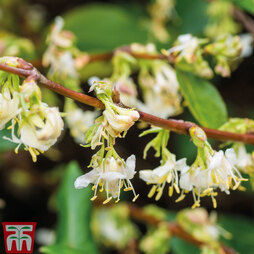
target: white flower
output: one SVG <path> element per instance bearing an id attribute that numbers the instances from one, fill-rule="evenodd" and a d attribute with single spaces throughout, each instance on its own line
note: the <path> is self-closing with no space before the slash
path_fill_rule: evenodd
<path id="1" fill-rule="evenodd" d="M 119 78 L 114 84 L 115 87 L 118 92 L 119 90 L 120 95 L 120 99 L 123 104 L 128 106 L 131 107 L 137 107 L 138 104 L 141 103 L 137 98 L 137 91 L 136 86 L 132 79 L 130 78 Z"/>
<path id="2" fill-rule="evenodd" d="M 198 38 L 195 37 L 190 34 L 186 34 L 184 35 L 180 35 L 178 38 L 178 45 L 175 46 L 168 50 L 170 51 L 167 52 L 171 53 L 180 52 L 179 57 L 181 57 L 185 58 L 187 62 L 192 63 L 193 61 L 193 57 L 197 48 L 198 48 L 200 42 L 199 42 Z"/>
<path id="3" fill-rule="evenodd" d="M 238 171 L 235 166 L 236 162 L 236 156 L 233 149 L 226 149 L 225 153 L 221 150 L 217 152 L 215 150 L 213 156 L 210 155 L 207 164 L 207 168 L 201 168 L 201 166 L 196 167 L 192 167 L 188 170 L 181 170 L 180 187 L 184 190 L 188 191 L 192 191 L 194 200 L 193 208 L 199 206 L 200 206 L 200 197 L 208 195 L 212 197 L 213 204 L 216 209 L 217 204 L 214 197 L 218 194 L 214 191 L 218 188 L 222 191 L 228 194 L 230 189 L 236 190 L 240 184 L 244 180 L 241 175 Z M 185 195 L 182 193 L 183 199 Z"/>
<path id="4" fill-rule="evenodd" d="M 71 46 L 72 44 L 72 35 L 70 32 L 62 31 L 62 30 L 64 26 L 64 21 L 62 17 L 59 16 L 55 18 L 55 23 L 51 32 L 49 40 L 54 44 L 60 47 L 66 48 Z"/>
<path id="5" fill-rule="evenodd" d="M 71 51 L 67 51 L 73 44 L 74 37 L 72 33 L 67 31 L 62 31 L 64 23 L 63 19 L 60 17 L 56 17 L 54 26 L 48 39 L 49 46 L 43 56 L 43 66 L 47 67 L 50 66 L 49 75 L 57 75 L 66 77 L 77 78 L 78 74 L 75 67 L 75 63 Z"/>
<path id="6" fill-rule="evenodd" d="M 70 128 L 71 134 L 78 143 L 84 143 L 85 133 L 94 123 L 95 118 L 98 116 L 98 112 L 94 111 L 83 111 L 82 109 L 76 108 L 76 109 L 68 111 L 67 117 L 65 118 L 66 122 Z"/>
<path id="7" fill-rule="evenodd" d="M 0 130 L 4 128 L 6 123 L 10 121 L 12 119 L 18 114 L 19 108 L 19 98 L 18 93 L 14 92 L 12 96 L 8 88 L 5 88 L 0 95 Z"/>
<path id="8" fill-rule="evenodd" d="M 112 107 L 105 104 L 106 108 L 103 112 L 103 114 L 106 120 L 107 120 L 108 126 L 106 124 L 105 127 L 110 134 L 111 136 L 111 133 L 113 137 L 116 136 L 120 135 L 120 133 L 121 133 L 128 130 L 134 123 L 136 121 L 139 119 L 139 115 L 138 111 L 130 109 L 122 108 L 112 104 L 111 103 Z"/>
<path id="9" fill-rule="evenodd" d="M 63 129 L 63 121 L 59 113 L 58 108 L 54 107 L 52 108 L 45 108 L 45 123 L 41 126 L 36 126 L 29 123 L 24 122 L 21 127 L 20 130 L 20 139 L 22 143 L 30 147 L 32 147 L 42 151 L 44 151 L 48 150 L 51 146 L 55 144 Z"/>
<path id="10" fill-rule="evenodd" d="M 116 202 L 120 201 L 120 191 L 124 184 L 126 191 L 132 190 L 134 194 L 133 202 L 137 199 L 138 195 L 137 196 L 130 180 L 133 178 L 136 172 L 135 169 L 135 156 L 131 155 L 126 161 L 125 166 L 120 159 L 116 159 L 112 157 L 103 160 L 100 166 L 95 168 L 89 172 L 77 178 L 74 184 L 75 188 L 79 189 L 82 188 L 87 187 L 90 183 L 93 184 L 94 196 L 90 199 L 94 201 L 97 197 L 97 191 L 99 186 L 101 187 L 100 192 L 105 188 L 106 193 L 108 198 L 102 203 L 104 204 L 108 203 L 112 198 L 117 198 Z"/>
<path id="11" fill-rule="evenodd" d="M 244 34 L 240 35 L 240 41 L 242 45 L 241 57 L 248 57 L 252 54 L 253 50 L 253 36 L 250 34 Z"/>
<path id="12" fill-rule="evenodd" d="M 155 200 L 159 200 L 160 199 L 163 192 L 163 190 L 167 182 L 168 183 L 172 185 L 169 188 L 169 196 L 172 196 L 173 192 L 173 188 L 175 188 L 176 192 L 180 194 L 180 191 L 178 185 L 178 175 L 177 171 L 185 169 L 185 170 L 189 168 L 186 164 L 186 158 L 176 161 L 174 156 L 172 156 L 172 158 L 167 160 L 166 163 L 158 167 L 153 170 L 142 170 L 139 172 L 140 176 L 140 178 L 149 184 L 153 184 L 153 186 L 150 191 L 148 195 L 150 198 L 154 195 L 156 191 L 158 192 L 156 195 Z"/>
<path id="13" fill-rule="evenodd" d="M 246 170 L 246 168 L 253 166 L 253 161 L 251 155 L 252 154 L 247 153 L 246 149 L 244 145 L 241 145 L 237 148 L 236 152 L 237 154 L 236 167 L 245 172 Z"/>
<path id="14" fill-rule="evenodd" d="M 139 81 L 142 87 L 143 91 L 144 105 L 137 105 L 138 108 L 148 113 L 157 115 L 158 116 L 164 118 L 177 114 L 182 111 L 181 104 L 181 96 L 179 92 L 179 85 L 177 80 L 175 71 L 169 65 L 165 63 L 160 60 L 156 60 L 149 68 L 144 68 L 139 77 Z"/>
<path id="15" fill-rule="evenodd" d="M 179 96 L 172 98 L 166 93 L 164 92 L 157 94 L 152 90 L 150 89 L 146 89 L 148 90 L 145 90 L 143 95 L 144 97 L 145 105 L 146 106 L 141 109 L 145 112 L 164 118 L 175 115 L 181 111 L 180 100 L 180 96 Z"/>
<path id="16" fill-rule="evenodd" d="M 30 117 L 30 121 L 24 121 L 20 115 L 18 122 L 20 125 L 18 133 L 20 136 L 20 138 L 17 138 L 14 133 L 15 122 L 13 119 L 12 126 L 12 139 L 5 137 L 4 138 L 12 142 L 19 144 L 15 150 L 16 152 L 22 143 L 27 148 L 31 155 L 34 161 L 36 161 L 36 158 L 39 153 L 37 149 L 41 152 L 48 150 L 51 146 L 55 144 L 63 129 L 63 121 L 58 110 L 58 108 L 54 107 L 48 108 L 47 104 L 43 104 L 44 109 L 42 110 L 45 115 L 45 119 L 40 118 L 37 114 Z"/>
<path id="17" fill-rule="evenodd" d="M 162 64 L 164 65 L 159 65 L 158 68 L 155 69 L 155 81 L 154 90 L 156 93 L 165 92 L 165 91 L 176 96 L 179 96 L 178 93 L 179 86 L 176 75 L 174 69 L 167 64 Z"/>

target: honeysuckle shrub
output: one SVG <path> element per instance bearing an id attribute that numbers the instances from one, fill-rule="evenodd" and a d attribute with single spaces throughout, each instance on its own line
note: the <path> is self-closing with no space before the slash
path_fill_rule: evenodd
<path id="1" fill-rule="evenodd" d="M 232 202 L 231 209 L 236 205 L 233 200 L 244 191 L 251 195 L 254 176 L 254 159 L 250 139 L 254 124 L 252 111 L 243 112 L 235 110 L 232 102 L 226 98 L 222 86 L 226 79 L 232 80 L 239 75 L 237 87 L 238 97 L 247 78 L 237 71 L 252 58 L 253 36 L 246 23 L 236 18 L 238 10 L 245 17 L 245 21 L 254 23 L 250 14 L 254 14 L 254 3 L 237 1 L 215 1 L 159 0 L 149 1 L 144 5 L 132 2 L 120 3 L 90 4 L 66 11 L 48 21 L 42 1 L 38 7 L 27 1 L 12 0 L 8 4 L 5 0 L 0 7 L 0 21 L 2 25 L 0 37 L 0 136 L 1 166 L 10 172 L 2 175 L 8 186 L 4 192 L 18 190 L 31 192 L 30 185 L 39 188 L 60 186 L 57 195 L 52 195 L 49 204 L 58 214 L 58 225 L 53 243 L 42 233 L 39 239 L 42 253 L 109 253 L 113 250 L 123 253 L 225 253 L 221 240 L 241 253 L 249 253 L 253 246 L 243 242 L 253 236 L 252 221 L 224 214 L 223 202 Z M 6 164 L 10 151 L 26 159 L 28 166 L 53 171 L 36 173 Z M 92 108 L 80 103 L 91 105 L 84 99 L 79 99 L 82 93 L 97 98 L 100 102 L 100 108 Z M 200 247 L 186 245 L 184 233 L 202 243 Z M 166 128 L 162 120 L 177 118 L 177 127 Z M 55 82 L 66 88 L 62 98 L 55 93 L 59 91 Z M 169 227 L 177 223 L 183 232 L 178 235 Z M 221 143 L 210 140 L 211 132 L 219 135 Z M 183 142 L 174 132 L 184 133 L 190 136 Z M 231 137 L 237 134 L 242 135 L 242 142 L 233 142 Z M 145 228 L 134 222 L 136 218 L 141 218 Z M 205 208 L 219 210 L 218 219 L 215 211 L 208 213 Z M 135 208 L 140 210 L 143 216 L 136 215 Z M 39 85 L 44 82 L 48 83 L 46 88 Z M 244 227 L 234 226 L 235 221 Z M 3 205 L 8 199 L 3 195 Z M 23 21 L 17 24 L 18 17 Z"/>

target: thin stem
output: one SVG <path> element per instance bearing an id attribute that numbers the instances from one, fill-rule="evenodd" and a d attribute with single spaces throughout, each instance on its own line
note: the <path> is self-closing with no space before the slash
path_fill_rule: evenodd
<path id="1" fill-rule="evenodd" d="M 166 222 L 151 215 L 146 213 L 143 209 L 133 204 L 128 204 L 129 211 L 132 218 L 142 222 L 144 222 L 154 226 L 158 226 L 161 223 L 167 223 L 168 230 L 170 231 L 173 236 L 176 236 L 192 244 L 200 247 L 204 245 L 207 245 L 207 243 L 201 241 L 195 238 L 183 229 L 178 223 L 174 222 Z M 235 250 L 221 243 L 220 246 L 220 253 L 225 254 L 236 254 Z"/>
<path id="2" fill-rule="evenodd" d="M 244 12 L 241 10 L 237 8 L 234 8 L 234 15 L 236 19 L 237 20 L 242 23 L 244 27 L 247 31 L 251 33 L 251 34 L 254 39 L 254 20 Z"/>
<path id="3" fill-rule="evenodd" d="M 4 64 L 0 64 L 0 70 L 1 70 L 21 76 L 25 78 L 37 80 L 41 85 L 51 90 L 64 96 L 80 102 L 97 108 L 104 109 L 104 105 L 101 101 L 96 98 L 87 95 L 82 93 L 76 92 L 52 81 L 48 79 L 44 76 L 35 68 L 30 64 L 26 62 L 22 59 L 19 59 L 20 65 L 19 67 L 24 67 L 22 68 L 18 68 L 12 67 Z M 195 123 L 183 121 L 184 120 L 164 119 L 138 110 L 140 116 L 139 120 L 155 126 L 170 130 L 177 133 L 182 134 L 189 135 L 189 128 L 193 126 L 197 126 Z M 222 141 L 228 141 L 241 142 L 250 144 L 254 144 L 254 135 L 250 134 L 240 134 L 229 132 L 208 128 L 199 127 L 204 130 L 208 138 L 216 139 Z M 118 106 L 127 107 L 122 104 L 118 103 Z"/>

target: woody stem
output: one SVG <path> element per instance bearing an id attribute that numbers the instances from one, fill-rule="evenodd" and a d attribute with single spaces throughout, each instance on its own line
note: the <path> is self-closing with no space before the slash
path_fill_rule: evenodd
<path id="1" fill-rule="evenodd" d="M 0 70 L 21 76 L 22 77 L 30 79 L 34 79 L 40 83 L 43 86 L 57 93 L 90 106 L 97 107 L 95 108 L 105 109 L 104 105 L 101 101 L 94 97 L 86 95 L 87 94 L 77 92 L 63 86 L 48 79 L 43 75 L 34 67 L 30 64 L 26 62 L 22 59 L 19 59 L 20 64 L 19 68 L 12 67 L 5 64 L 0 64 Z M 177 133 L 182 134 L 189 135 L 189 129 L 193 126 L 197 126 L 195 123 L 183 121 L 183 120 L 165 119 L 140 111 L 138 111 L 140 116 L 139 120 L 155 126 L 170 130 Z M 250 134 L 241 134 L 218 130 L 204 127 L 199 127 L 204 130 L 208 138 L 216 139 L 222 141 L 227 141 L 242 142 L 248 144 L 254 144 L 254 135 Z M 118 106 L 126 107 L 126 106 L 118 102 Z"/>

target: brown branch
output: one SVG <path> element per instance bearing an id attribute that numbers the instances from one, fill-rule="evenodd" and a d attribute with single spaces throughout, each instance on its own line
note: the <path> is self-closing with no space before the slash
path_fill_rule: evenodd
<path id="1" fill-rule="evenodd" d="M 252 34 L 252 35 L 254 39 L 254 20 L 250 17 L 244 12 L 241 10 L 237 8 L 234 8 L 234 15 L 237 21 L 241 22 L 246 30 Z"/>
<path id="2" fill-rule="evenodd" d="M 178 223 L 174 222 L 167 222 L 168 229 L 174 237 L 175 236 L 176 236 L 190 243 L 199 247 L 203 246 L 208 244 L 195 238 L 183 229 Z M 151 225 L 158 226 L 161 222 L 165 223 L 166 222 L 146 213 L 144 210 L 132 204 L 128 204 L 128 206 L 131 217 L 139 221 L 147 223 Z M 231 248 L 221 243 L 220 253 L 223 254 L 236 254 L 237 252 Z"/>
<path id="3" fill-rule="evenodd" d="M 0 70 L 1 70 L 21 76 L 25 78 L 32 78 L 36 80 L 43 86 L 51 90 L 64 96 L 88 105 L 102 109 L 104 109 L 104 104 L 96 98 L 87 95 L 82 93 L 76 92 L 52 81 L 48 79 L 44 76 L 35 68 L 30 64 L 21 59 L 19 59 L 20 64 L 19 68 L 12 67 L 4 64 L 0 64 Z M 140 116 L 140 120 L 152 125 L 167 129 L 177 133 L 182 134 L 189 135 L 189 128 L 192 126 L 198 126 L 195 124 L 190 122 L 186 122 L 182 120 L 178 120 L 170 119 L 169 120 L 157 117 L 156 116 L 139 111 Z M 250 144 L 254 144 L 254 135 L 250 134 L 240 134 L 213 129 L 201 127 L 206 133 L 207 137 L 223 141 L 230 141 L 241 142 Z"/>

